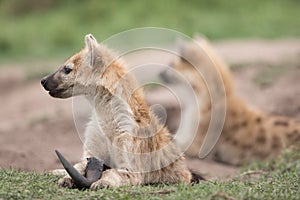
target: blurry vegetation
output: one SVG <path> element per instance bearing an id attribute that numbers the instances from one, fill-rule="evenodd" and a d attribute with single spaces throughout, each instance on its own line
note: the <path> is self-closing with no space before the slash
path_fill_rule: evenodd
<path id="1" fill-rule="evenodd" d="M 131 28 L 149 26 L 156 26 L 174 29 L 191 36 L 196 32 L 204 33 L 209 39 L 217 39 L 243 37 L 260 37 L 265 38 L 296 37 L 300 35 L 300 28 L 299 15 L 300 1 L 296 0 L 233 0 L 229 1 L 217 0 L 193 0 L 189 1 L 173 0 L 150 1 L 146 0 L 100 0 L 66 0 L 62 1 L 56 0 L 0 0 L 0 62 L 19 58 L 38 59 L 62 57 L 69 55 L 83 46 L 83 36 L 88 33 L 93 33 L 99 41 L 103 40 L 114 34 Z"/>

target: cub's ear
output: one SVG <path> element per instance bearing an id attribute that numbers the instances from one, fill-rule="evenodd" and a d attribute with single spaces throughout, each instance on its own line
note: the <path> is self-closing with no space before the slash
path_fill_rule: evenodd
<path id="1" fill-rule="evenodd" d="M 197 42 L 201 42 L 202 40 L 207 41 L 208 41 L 208 38 L 203 34 L 199 33 L 195 33 L 193 36 L 193 39 L 197 41 Z"/>
<path id="2" fill-rule="evenodd" d="M 176 42 L 179 49 L 179 54 L 180 58 L 182 61 L 186 61 L 187 57 L 189 57 L 190 51 L 190 44 L 186 41 L 182 39 L 177 39 L 177 41 Z"/>
<path id="3" fill-rule="evenodd" d="M 91 67 L 96 67 L 97 65 L 96 61 L 99 60 L 97 61 L 101 60 L 96 58 L 100 55 L 99 54 L 97 46 L 98 48 L 98 43 L 97 41 L 92 34 L 87 34 L 85 37 L 85 47 L 87 50 L 87 61 Z"/>
<path id="4" fill-rule="evenodd" d="M 200 42 L 195 40 L 185 41 L 181 41 L 179 45 L 179 52 L 181 60 L 185 62 L 187 61 L 196 60 L 194 59 L 198 58 L 198 60 L 200 55 L 202 60 L 203 59 L 205 55 L 206 57 L 205 48 L 202 46 L 207 44 L 205 39 L 202 39 Z"/>

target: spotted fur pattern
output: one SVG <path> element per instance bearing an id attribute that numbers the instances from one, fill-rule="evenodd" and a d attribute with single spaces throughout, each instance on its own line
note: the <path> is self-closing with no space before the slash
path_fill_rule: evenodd
<path id="1" fill-rule="evenodd" d="M 300 123 L 298 120 L 280 116 L 276 116 L 265 113 L 248 105 L 235 94 L 233 81 L 229 69 L 226 65 L 214 51 L 208 41 L 202 38 L 196 38 L 196 44 L 188 43 L 183 43 L 181 47 L 181 59 L 176 59 L 171 65 L 189 80 L 193 88 L 197 95 L 198 101 L 201 106 L 200 113 L 200 122 L 198 132 L 192 144 L 187 151 L 186 154 L 191 157 L 197 157 L 202 143 L 210 122 L 212 106 L 209 91 L 204 79 L 208 80 L 211 79 L 211 83 L 216 83 L 217 76 L 211 75 L 214 74 L 208 70 L 217 70 L 222 79 L 226 96 L 226 117 L 224 126 L 218 143 L 211 154 L 214 159 L 227 163 L 235 165 L 241 165 L 256 160 L 263 160 L 272 156 L 278 155 L 284 148 L 296 143 L 300 141 Z M 196 70 L 196 69 L 209 71 L 204 71 L 206 75 L 203 79 Z M 174 77 L 168 77 L 165 72 L 164 79 L 174 79 Z M 214 88 L 218 88 L 220 86 L 214 85 L 210 85 Z M 220 101 L 225 100 L 220 97 Z M 186 133 L 187 137 L 191 133 Z M 189 124 L 184 125 L 189 127 Z M 189 62 L 193 62 L 193 65 Z"/>

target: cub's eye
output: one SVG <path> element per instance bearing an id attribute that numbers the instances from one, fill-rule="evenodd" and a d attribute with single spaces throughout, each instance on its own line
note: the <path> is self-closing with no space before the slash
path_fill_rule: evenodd
<path id="1" fill-rule="evenodd" d="M 63 70 L 65 74 L 69 74 L 72 70 L 72 69 L 66 66 L 64 66 Z"/>

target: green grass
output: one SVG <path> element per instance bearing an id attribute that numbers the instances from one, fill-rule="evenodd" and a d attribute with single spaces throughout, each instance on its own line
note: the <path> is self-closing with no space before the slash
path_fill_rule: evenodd
<path id="1" fill-rule="evenodd" d="M 300 5 L 299 0 L 233 0 L 229 1 L 217 0 L 193 0 L 189 1 L 173 0 L 130 0 L 126 1 L 120 0 L 113 1 L 107 0 L 100 1 L 96 0 L 83 1 L 79 0 L 0 0 L 0 62 L 27 59 L 32 60 L 57 58 L 72 54 L 83 46 L 83 36 L 88 33 L 92 33 L 101 41 L 116 33 L 136 27 L 155 26 L 174 29 L 191 36 L 196 32 L 202 33 L 212 39 L 255 37 L 266 38 L 299 37 L 300 33 L 299 11 Z"/>
<path id="2" fill-rule="evenodd" d="M 172 200 L 179 199 L 231 199 L 296 199 L 300 198 L 299 184 L 300 182 L 300 154 L 299 149 L 294 151 L 288 150 L 280 158 L 271 160 L 264 163 L 255 163 L 245 168 L 243 173 L 232 180 L 225 182 L 216 181 L 210 182 L 202 182 L 196 185 L 162 185 L 134 187 L 124 187 L 113 189 L 100 190 L 96 192 L 88 190 L 82 191 L 74 189 L 67 189 L 58 187 L 56 183 L 59 177 L 51 175 L 43 175 L 35 173 L 28 173 L 11 169 L 7 170 L 4 169 L 0 170 L 0 198 L 7 199 L 101 199 L 168 199 Z"/>

